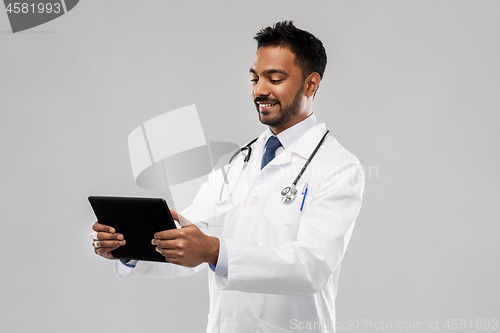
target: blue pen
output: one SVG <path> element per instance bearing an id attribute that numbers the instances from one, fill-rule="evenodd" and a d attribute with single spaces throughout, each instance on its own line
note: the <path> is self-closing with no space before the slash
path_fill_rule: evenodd
<path id="1" fill-rule="evenodd" d="M 308 183 L 305 183 L 303 193 L 302 191 L 303 199 L 301 204 L 300 211 L 304 210 L 303 209 L 303 207 L 307 193 L 308 187 Z"/>

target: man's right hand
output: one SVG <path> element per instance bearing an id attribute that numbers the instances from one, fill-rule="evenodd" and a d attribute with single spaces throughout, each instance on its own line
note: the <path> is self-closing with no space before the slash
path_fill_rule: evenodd
<path id="1" fill-rule="evenodd" d="M 94 248 L 96 254 L 107 259 L 113 260 L 116 259 L 111 252 L 117 248 L 126 244 L 123 234 L 116 233 L 115 228 L 98 223 L 100 222 L 95 222 L 92 227 L 93 231 L 91 235 L 93 240 L 92 244 Z"/>

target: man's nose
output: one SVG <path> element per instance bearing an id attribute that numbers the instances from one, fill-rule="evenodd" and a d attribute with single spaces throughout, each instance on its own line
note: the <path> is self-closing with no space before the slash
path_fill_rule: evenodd
<path id="1" fill-rule="evenodd" d="M 268 85 L 264 80 L 260 80 L 253 86 L 253 90 L 252 91 L 254 96 L 256 97 L 269 96 L 270 94 L 270 90 Z"/>

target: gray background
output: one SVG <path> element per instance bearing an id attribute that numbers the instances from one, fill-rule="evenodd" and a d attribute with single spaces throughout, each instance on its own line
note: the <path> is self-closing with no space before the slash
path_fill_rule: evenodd
<path id="1" fill-rule="evenodd" d="M 164 191 L 141 189 L 134 184 L 126 145 L 128 134 L 142 123 L 164 112 L 195 103 L 208 141 L 224 141 L 244 144 L 263 130 L 249 96 L 249 69 L 256 49 L 252 37 L 258 29 L 289 18 L 324 41 L 330 62 L 314 104 L 316 116 L 346 148 L 356 154 L 368 170 L 364 203 L 342 268 L 337 305 L 337 320 L 342 323 L 364 320 L 375 323 L 422 322 L 423 328 L 398 331 L 449 332 L 443 326 L 448 319 L 500 319 L 499 228 L 497 215 L 499 152 L 500 22 L 498 1 L 176 1 L 85 0 L 63 17 L 23 33 L 11 34 L 6 12 L 0 13 L 1 208 L 2 228 L 1 236 L 0 331 L 5 332 L 106 332 L 202 332 L 209 312 L 206 273 L 170 280 L 119 280 L 113 275 L 110 262 L 93 255 L 89 236 L 94 217 L 86 198 L 90 195 L 164 196 Z M 374 332 L 364 325 L 339 331 Z M 439 320 L 439 329 L 427 329 L 428 323 Z"/>

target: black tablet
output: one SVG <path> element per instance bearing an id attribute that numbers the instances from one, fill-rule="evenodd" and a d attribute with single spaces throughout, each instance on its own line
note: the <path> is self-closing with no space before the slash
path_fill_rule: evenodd
<path id="1" fill-rule="evenodd" d="M 156 251 L 155 246 L 150 243 L 156 232 L 171 229 L 175 229 L 176 227 L 165 200 L 160 198 L 107 197 L 101 196 L 89 196 L 89 200 L 99 223 L 113 227 L 117 233 L 123 234 L 127 244 L 112 251 L 115 258 L 120 259 L 132 259 L 149 261 L 166 262 L 165 257 Z"/>

